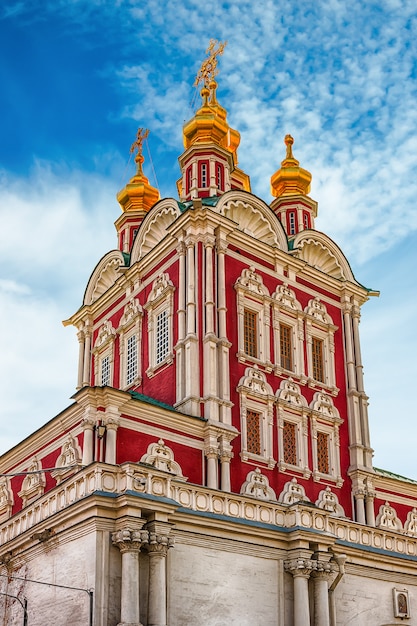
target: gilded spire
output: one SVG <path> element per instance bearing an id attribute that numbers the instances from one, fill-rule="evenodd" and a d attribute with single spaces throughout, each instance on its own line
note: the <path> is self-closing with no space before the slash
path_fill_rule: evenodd
<path id="1" fill-rule="evenodd" d="M 299 161 L 293 157 L 292 147 L 294 142 L 293 136 L 286 134 L 284 141 L 286 145 L 286 154 L 285 158 L 281 163 L 281 167 L 271 178 L 271 194 L 275 197 L 297 195 L 307 195 L 309 194 L 312 175 L 307 171 L 299 166 Z"/>
<path id="2" fill-rule="evenodd" d="M 217 57 L 222 55 L 227 44 L 227 41 L 223 42 L 219 42 L 215 39 L 211 39 L 208 47 L 205 53 L 209 56 L 203 62 L 197 75 L 194 84 L 195 88 L 201 83 L 203 83 L 203 87 L 208 87 L 211 81 L 213 81 L 219 70 L 217 67 L 218 62 Z"/>
<path id="3" fill-rule="evenodd" d="M 139 128 L 137 132 L 137 136 L 130 149 L 131 154 L 136 150 L 135 160 L 137 167 L 136 173 L 125 187 L 118 193 L 117 198 L 121 206 L 124 213 L 135 211 L 147 212 L 159 199 L 159 194 L 158 190 L 149 184 L 149 180 L 143 173 L 142 165 L 144 161 L 143 152 L 143 144 L 149 134 L 149 129 Z"/>

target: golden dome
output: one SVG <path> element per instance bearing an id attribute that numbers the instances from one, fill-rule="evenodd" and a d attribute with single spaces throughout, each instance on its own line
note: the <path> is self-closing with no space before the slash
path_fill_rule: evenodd
<path id="1" fill-rule="evenodd" d="M 134 212 L 139 211 L 148 212 L 160 197 L 159 191 L 150 184 L 148 178 L 143 174 L 142 165 L 145 159 L 139 150 L 135 157 L 135 161 L 137 165 L 137 171 L 127 184 L 117 195 L 117 199 L 124 213 L 129 212 Z"/>
<path id="2" fill-rule="evenodd" d="M 285 159 L 281 163 L 282 167 L 273 174 L 271 178 L 271 194 L 276 197 L 298 195 L 307 195 L 310 190 L 311 181 L 312 177 L 311 173 L 299 166 L 299 161 L 293 157 L 292 148 L 295 139 L 289 134 L 285 136 L 284 141 L 287 147 Z"/>
<path id="3" fill-rule="evenodd" d="M 185 150 L 194 145 L 202 146 L 215 144 L 220 146 L 232 154 L 233 158 L 233 163 L 237 165 L 237 151 L 240 141 L 240 133 L 229 126 L 227 122 L 227 111 L 218 102 L 216 96 L 217 82 L 213 79 L 209 82 L 209 86 L 204 86 L 201 91 L 201 96 L 203 101 L 202 105 L 191 120 L 186 123 L 183 128 L 183 138 Z"/>

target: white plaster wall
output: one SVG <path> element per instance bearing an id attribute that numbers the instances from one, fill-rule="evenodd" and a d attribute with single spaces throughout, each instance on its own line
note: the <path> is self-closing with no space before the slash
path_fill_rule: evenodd
<path id="1" fill-rule="evenodd" d="M 169 555 L 169 592 L 168 605 L 170 626 L 278 626 L 278 564 L 276 560 L 177 543 Z"/>
<path id="2" fill-rule="evenodd" d="M 346 574 L 337 587 L 335 593 L 337 617 L 337 626 L 390 626 L 394 624 L 407 624 L 407 626 L 417 626 L 417 587 L 402 583 L 400 575 L 397 582 L 388 582 L 368 577 L 363 577 Z M 411 618 L 402 620 L 394 617 L 393 600 L 393 588 L 401 589 L 408 589 L 411 609 Z"/>
<path id="3" fill-rule="evenodd" d="M 37 548 L 39 552 L 36 558 L 27 560 L 21 567 L 10 570 L 11 575 L 33 580 L 88 589 L 94 588 L 95 580 L 95 532 L 67 543 L 60 543 L 59 538 L 53 538 Z M 88 626 L 89 606 L 88 593 L 46 586 L 26 581 L 9 580 L 1 575 L 0 580 L 0 591 L 28 599 L 28 626 Z M 23 610 L 17 602 L 3 597 L 0 604 L 0 624 L 10 626 L 23 625 Z M 1 574 L 7 572 L 3 566 Z"/>

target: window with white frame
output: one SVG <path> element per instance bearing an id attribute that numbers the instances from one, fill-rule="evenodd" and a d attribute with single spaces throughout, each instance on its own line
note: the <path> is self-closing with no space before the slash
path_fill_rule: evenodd
<path id="1" fill-rule="evenodd" d="M 309 409 L 306 400 L 302 394 L 299 386 L 291 379 L 282 380 L 280 387 L 276 393 L 278 438 L 278 467 L 280 471 L 285 471 L 289 469 L 300 472 L 306 479 L 310 476 L 311 472 L 308 466 L 308 421 Z"/>
<path id="2" fill-rule="evenodd" d="M 304 325 L 303 320 L 304 316 L 301 305 L 298 301 L 294 291 L 290 289 L 287 283 L 278 286 L 272 297 L 274 340 L 274 370 L 277 375 L 288 372 L 291 376 L 295 376 L 305 381 L 304 368 L 304 351 L 303 347 L 304 335 Z"/>
<path id="3" fill-rule="evenodd" d="M 237 293 L 238 323 L 238 357 L 240 362 L 250 361 L 261 363 L 268 368 L 273 368 L 270 359 L 270 300 L 269 293 L 263 282 L 262 277 L 256 273 L 255 268 L 251 267 L 243 270 L 241 275 L 234 285 Z"/>
<path id="4" fill-rule="evenodd" d="M 237 388 L 240 398 L 241 434 L 241 458 L 245 461 L 254 461 L 258 463 L 265 463 L 270 468 L 274 467 L 276 462 L 273 457 L 272 445 L 273 435 L 273 406 L 274 398 L 272 389 L 266 380 L 266 375 L 255 366 L 246 368 L 245 374 L 241 379 Z"/>
<path id="5" fill-rule="evenodd" d="M 135 298 L 131 298 L 125 306 L 118 330 L 120 338 L 119 346 L 120 352 L 120 378 L 122 388 L 140 385 L 141 381 L 141 352 L 140 348 L 141 344 L 142 324 L 143 311 L 141 306 Z"/>
<path id="6" fill-rule="evenodd" d="M 153 376 L 158 368 L 173 362 L 173 299 L 174 287 L 168 273 L 164 273 L 154 281 L 150 295 L 145 306 L 148 316 L 148 331 L 149 365 L 147 372 L 148 376 Z"/>
<path id="7" fill-rule="evenodd" d="M 313 469 L 313 476 L 314 480 L 319 481 L 322 479 L 335 481 L 337 486 L 341 486 L 343 482 L 340 469 L 340 449 L 339 430 L 340 426 L 343 422 L 336 407 L 334 405 L 332 397 L 328 394 L 321 392 L 316 392 L 310 406 L 311 412 L 310 416 L 311 424 Z"/>
<path id="8" fill-rule="evenodd" d="M 115 343 L 116 332 L 110 320 L 105 320 L 100 327 L 95 341 L 93 350 L 94 360 L 94 364 L 95 384 L 102 386 L 111 386 L 113 382 L 114 343 Z"/>
<path id="9" fill-rule="evenodd" d="M 331 317 L 327 312 L 326 305 L 317 297 L 310 301 L 305 310 L 305 326 L 307 350 L 307 371 L 310 386 L 314 387 L 318 384 L 328 388 L 333 393 L 337 393 L 335 376 L 334 347 L 334 334 L 337 329 L 333 324 Z"/>

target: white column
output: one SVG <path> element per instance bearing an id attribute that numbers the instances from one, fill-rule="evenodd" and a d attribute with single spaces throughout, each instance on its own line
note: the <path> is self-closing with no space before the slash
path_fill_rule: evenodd
<path id="1" fill-rule="evenodd" d="M 222 491 L 231 492 L 230 462 L 233 457 L 232 447 L 223 435 L 221 439 L 220 448 L 220 457 L 221 471 L 220 482 Z"/>
<path id="2" fill-rule="evenodd" d="M 84 436 L 83 441 L 82 464 L 84 466 L 86 466 L 93 462 L 93 446 L 94 430 L 95 420 L 89 417 L 85 417 L 82 423 L 83 430 Z"/>
<path id="3" fill-rule="evenodd" d="M 214 298 L 213 252 L 215 241 L 213 236 L 209 235 L 204 239 L 205 259 L 205 300 L 204 304 L 205 310 L 205 331 L 203 347 L 204 360 L 203 365 L 203 370 L 204 374 L 203 379 L 203 395 L 205 404 L 204 411 L 204 416 L 209 420 L 219 421 L 219 406 L 218 375 L 217 368 L 218 364 L 217 343 L 217 338 L 215 334 L 214 309 Z"/>
<path id="4" fill-rule="evenodd" d="M 372 461 L 373 451 L 370 444 L 370 438 L 368 414 L 368 398 L 364 390 L 363 371 L 363 367 L 361 357 L 359 330 L 360 312 L 359 307 L 355 305 L 352 309 L 353 337 L 355 353 L 356 368 L 357 386 L 360 397 L 359 401 L 360 405 L 361 423 L 363 436 L 364 454 L 364 466 L 371 468 L 372 466 Z"/>
<path id="5" fill-rule="evenodd" d="M 83 364 L 84 368 L 83 375 L 83 381 L 82 386 L 90 386 L 90 374 L 91 352 L 91 330 L 87 327 L 84 332 L 85 336 L 84 353 L 84 359 Z"/>
<path id="6" fill-rule="evenodd" d="M 314 579 L 314 626 L 330 626 L 329 600 L 328 597 L 328 582 L 329 578 L 332 573 L 332 565 L 328 562 L 317 561 L 317 568 L 312 575 Z"/>
<path id="7" fill-rule="evenodd" d="M 78 368 L 77 385 L 77 389 L 80 389 L 83 385 L 84 360 L 85 352 L 85 337 L 84 332 L 85 331 L 81 330 L 77 333 L 77 337 L 79 342 L 79 351 Z"/>
<path id="8" fill-rule="evenodd" d="M 117 431 L 119 424 L 119 419 L 112 417 L 105 419 L 106 433 L 106 443 L 105 458 L 105 462 L 111 464 L 116 464 L 116 451 Z"/>
<path id="9" fill-rule="evenodd" d="M 229 352 L 231 344 L 227 338 L 226 313 L 227 313 L 226 302 L 225 254 L 227 247 L 227 242 L 223 239 L 219 237 L 217 241 L 217 248 L 218 272 L 217 276 L 218 294 L 218 325 L 219 347 L 220 352 L 219 357 L 219 370 L 218 374 L 219 382 L 219 397 L 223 402 L 220 407 L 220 413 L 219 417 L 221 422 L 231 424 L 230 385 L 229 358 Z"/>
<path id="10" fill-rule="evenodd" d="M 284 564 L 285 570 L 290 572 L 293 576 L 294 584 L 294 626 L 310 626 L 310 611 L 309 602 L 308 581 L 314 565 L 311 560 L 302 558 L 296 558 L 285 562 Z"/>
<path id="11" fill-rule="evenodd" d="M 150 530 L 149 535 L 149 542 L 146 547 L 149 554 L 149 577 L 148 600 L 148 626 L 167 626 L 167 601 L 166 558 L 169 548 L 173 546 L 173 540 L 166 534 L 158 534 Z M 152 530 L 154 523 L 152 522 L 147 526 Z"/>
<path id="12" fill-rule="evenodd" d="M 366 524 L 365 510 L 364 501 L 365 494 L 362 490 L 358 490 L 355 494 L 356 508 L 356 521 L 361 524 Z"/>
<path id="13" fill-rule="evenodd" d="M 140 621 L 139 588 L 139 552 L 142 546 L 148 539 L 148 531 L 138 530 L 123 529 L 112 534 L 112 542 L 120 549 L 122 560 L 121 602 L 121 614 L 118 626 L 142 626 Z"/>
<path id="14" fill-rule="evenodd" d="M 366 492 L 365 501 L 366 517 L 366 521 L 369 526 L 375 527 L 375 513 L 374 502 L 376 495 L 373 486 L 372 480 L 368 476 L 365 480 Z"/>
<path id="15" fill-rule="evenodd" d="M 177 250 L 179 257 L 179 276 L 178 299 L 178 340 L 176 348 L 176 403 L 181 402 L 185 396 L 185 373 L 184 350 L 184 341 L 186 333 L 186 321 L 185 298 L 186 270 L 185 255 L 186 251 L 184 243 L 181 241 L 178 246 Z"/>
<path id="16" fill-rule="evenodd" d="M 207 486 L 210 488 L 218 489 L 218 451 L 217 447 L 209 447 L 205 450 L 205 454 L 207 459 Z"/>

